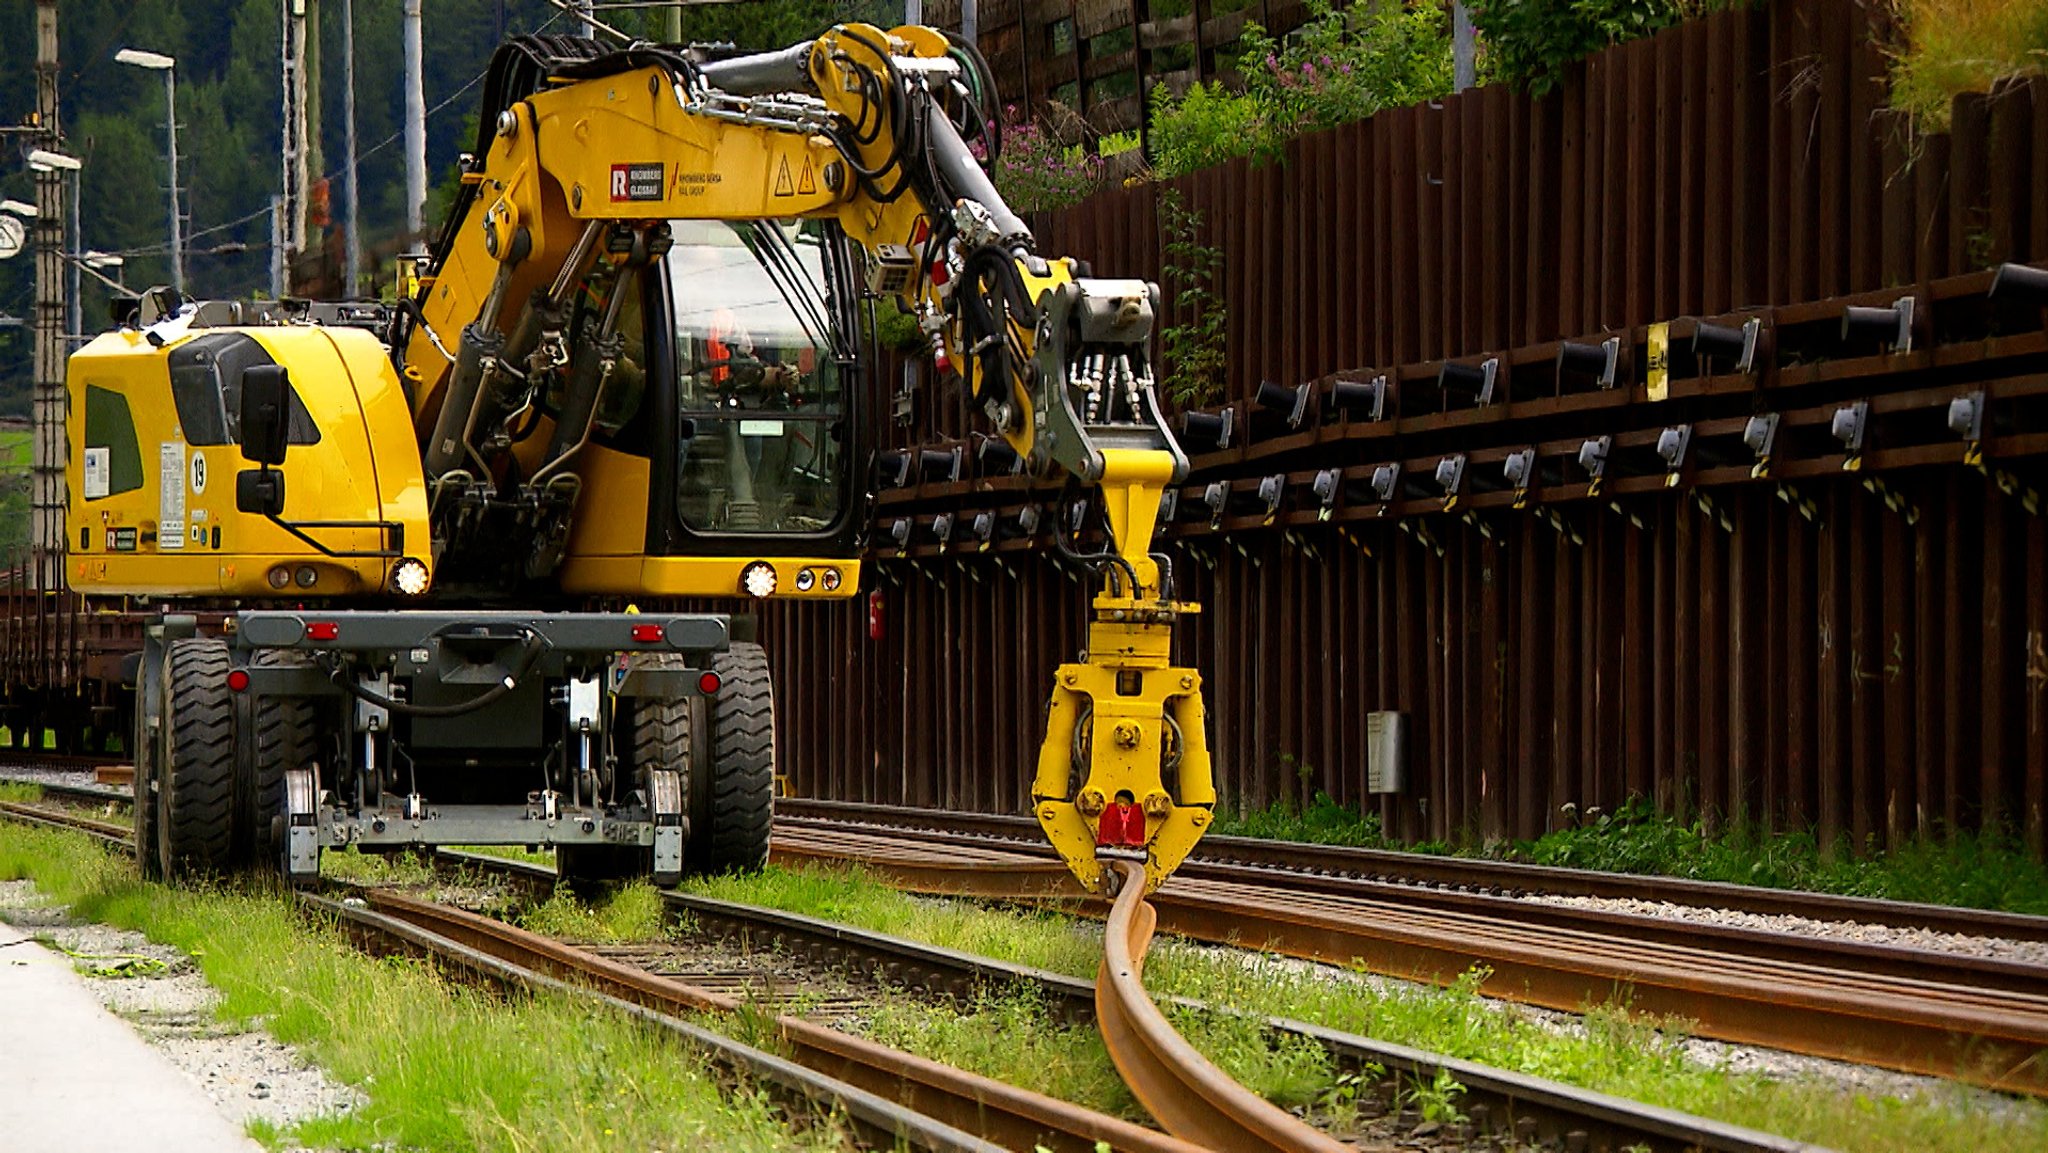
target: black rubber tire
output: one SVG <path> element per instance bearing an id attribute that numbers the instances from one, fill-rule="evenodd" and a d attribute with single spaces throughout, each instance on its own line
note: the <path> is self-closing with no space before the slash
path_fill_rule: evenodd
<path id="1" fill-rule="evenodd" d="M 688 785 L 691 832 L 685 847 L 685 872 L 693 875 L 759 871 L 767 864 L 772 830 L 776 758 L 773 689 L 765 651 L 756 643 L 735 643 L 709 662 L 722 681 L 717 694 L 704 704 L 706 739 L 696 747 L 709 755 L 695 761 Z"/>
<path id="2" fill-rule="evenodd" d="M 269 874 L 283 871 L 284 775 L 288 769 L 302 767 L 315 757 L 314 703 L 303 697 L 248 696 L 242 739 L 237 742 L 235 805 L 235 866 Z M 269 650 L 256 652 L 249 665 L 268 668 L 311 666 L 311 660 L 299 653 Z"/>
<path id="3" fill-rule="evenodd" d="M 691 701 L 690 697 L 666 698 L 630 698 L 620 736 L 627 752 L 619 771 L 652 802 L 648 771 L 660 769 L 682 772 L 686 797 L 691 747 Z M 652 847 L 563 846 L 557 849 L 557 868 L 561 878 L 573 882 L 615 881 L 648 876 L 653 870 Z M 659 654 L 635 658 L 657 668 L 686 668 L 680 656 Z"/>
<path id="4" fill-rule="evenodd" d="M 219 638 L 190 638 L 173 641 L 166 651 L 164 675 L 164 708 L 157 824 L 158 846 L 164 875 L 170 880 L 225 871 L 233 866 L 235 747 L 234 703 L 225 681 L 230 667 L 228 648 Z"/>

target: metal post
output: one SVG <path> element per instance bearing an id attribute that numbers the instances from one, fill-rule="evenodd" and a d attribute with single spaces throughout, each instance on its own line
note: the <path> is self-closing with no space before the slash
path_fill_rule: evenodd
<path id="1" fill-rule="evenodd" d="M 67 352 L 78 344 L 82 331 L 82 313 L 80 264 L 82 253 L 80 201 L 81 197 L 82 171 L 74 171 L 69 174 L 70 208 L 67 248 L 69 259 L 67 263 L 68 284 L 66 302 Z"/>
<path id="2" fill-rule="evenodd" d="M 426 118 L 423 89 L 422 36 L 422 0 L 403 0 L 403 49 L 405 65 L 405 110 L 406 218 L 408 236 L 416 238 L 423 232 L 423 208 L 426 198 Z"/>
<path id="3" fill-rule="evenodd" d="M 666 12 L 665 37 L 668 43 L 681 43 L 683 36 L 682 30 L 683 20 L 682 4 L 678 3 L 670 6 Z"/>
<path id="4" fill-rule="evenodd" d="M 281 85 L 282 98 L 281 135 L 281 217 L 274 242 L 278 250 L 273 263 L 288 270 L 294 257 L 304 248 L 306 232 L 307 136 L 306 48 L 307 0 L 287 0 L 280 5 Z M 273 275 L 274 295 L 282 298 L 284 279 Z"/>
<path id="5" fill-rule="evenodd" d="M 968 44 L 978 46 L 978 0 L 962 0 L 961 35 Z"/>
<path id="6" fill-rule="evenodd" d="M 175 68 L 165 68 L 164 73 L 168 146 L 169 176 L 170 232 L 173 284 L 182 295 L 186 286 L 182 239 L 181 213 L 179 206 L 178 179 L 179 168 L 177 147 L 175 101 Z"/>
<path id="7" fill-rule="evenodd" d="M 53 593 L 64 589 L 66 428 L 63 256 L 67 246 L 62 170 L 53 168 L 36 174 L 35 273 L 33 429 L 31 475 L 31 589 Z M 37 115 L 41 148 L 55 151 L 61 143 L 57 79 L 58 67 L 58 0 L 38 0 L 36 8 L 37 55 L 36 59 Z M 53 674 L 63 673 L 53 645 L 44 645 L 41 684 L 54 684 Z M 37 616 L 43 616 L 43 602 L 37 599 Z"/>
<path id="8" fill-rule="evenodd" d="M 356 127 L 354 81 L 353 0 L 343 0 L 344 114 L 345 139 L 344 192 L 348 203 L 344 229 L 345 271 L 344 299 L 353 298 L 360 290 L 360 270 Z"/>
<path id="9" fill-rule="evenodd" d="M 576 10 L 584 19 L 577 21 L 579 35 L 587 39 L 595 39 L 597 34 L 597 26 L 590 18 L 594 17 L 594 5 L 593 0 L 576 0 L 575 6 Z"/>
<path id="10" fill-rule="evenodd" d="M 279 195 L 271 197 L 271 243 L 269 277 L 269 290 L 272 300 L 282 299 L 285 294 L 285 275 L 286 253 L 284 241 L 286 225 L 285 197 Z"/>
<path id="11" fill-rule="evenodd" d="M 1454 25 L 1453 47 L 1454 61 L 1454 91 L 1461 92 L 1473 86 L 1476 80 L 1475 43 L 1475 33 L 1468 7 L 1463 3 L 1453 4 Z"/>

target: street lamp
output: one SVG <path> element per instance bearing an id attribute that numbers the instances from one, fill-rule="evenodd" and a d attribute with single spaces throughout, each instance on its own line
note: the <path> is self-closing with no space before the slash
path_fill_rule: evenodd
<path id="1" fill-rule="evenodd" d="M 75 257 L 80 235 L 80 194 L 82 161 L 66 154 L 44 149 L 30 151 L 27 158 L 30 168 L 39 173 L 65 172 L 70 174 L 70 216 L 68 238 L 72 252 L 59 254 Z M 79 335 L 82 322 L 80 288 L 77 267 L 74 261 L 68 271 L 68 289 L 65 303 L 66 335 L 74 338 Z"/>
<path id="2" fill-rule="evenodd" d="M 178 168 L 175 111 L 175 59 L 168 55 L 132 48 L 123 48 L 114 55 L 116 62 L 163 73 L 165 88 L 169 173 L 169 218 L 173 284 L 182 293 L 185 287 L 180 215 L 178 203 Z"/>

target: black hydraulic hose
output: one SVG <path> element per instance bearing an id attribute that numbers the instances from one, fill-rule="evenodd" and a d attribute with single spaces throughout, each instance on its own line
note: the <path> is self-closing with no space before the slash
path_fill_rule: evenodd
<path id="1" fill-rule="evenodd" d="M 363 687 L 342 675 L 346 666 L 337 664 L 330 675 L 336 684 L 349 694 L 365 702 L 401 715 L 425 718 L 444 718 L 462 715 L 482 708 L 498 700 L 517 687 L 518 681 L 530 672 L 541 654 L 549 645 L 539 632 L 528 628 L 524 647 L 514 670 L 503 679 L 475 697 L 464 701 L 435 706 L 418 705 L 388 697 Z"/>

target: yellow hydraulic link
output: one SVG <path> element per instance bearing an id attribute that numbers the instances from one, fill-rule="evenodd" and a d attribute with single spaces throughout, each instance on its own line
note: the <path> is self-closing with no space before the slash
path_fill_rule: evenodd
<path id="1" fill-rule="evenodd" d="M 1158 567 L 1149 553 L 1162 487 L 1172 479 L 1175 462 L 1164 450 L 1104 450 L 1104 471 L 1098 483 L 1107 505 L 1115 553 L 1123 563 L 1104 566 L 1105 588 L 1094 597 L 1084 660 L 1057 669 L 1033 790 L 1035 813 L 1049 840 L 1078 879 L 1091 892 L 1103 893 L 1107 877 L 1099 854 L 1144 853 L 1147 893 L 1156 890 L 1192 849 L 1209 825 L 1215 796 L 1198 673 L 1171 664 L 1172 625 L 1179 615 L 1199 611 L 1199 605 L 1162 599 Z"/>

